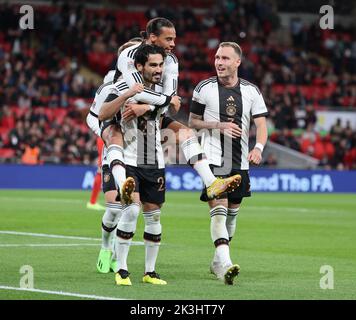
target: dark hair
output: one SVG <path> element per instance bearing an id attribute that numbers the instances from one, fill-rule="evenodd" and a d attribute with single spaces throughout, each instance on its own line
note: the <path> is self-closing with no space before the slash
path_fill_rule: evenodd
<path id="1" fill-rule="evenodd" d="M 144 39 L 146 39 L 150 36 L 149 35 L 153 33 L 154 35 L 159 36 L 161 33 L 161 29 L 164 27 L 170 28 L 174 28 L 174 24 L 169 20 L 165 18 L 159 17 L 152 19 L 147 23 L 146 27 L 146 31 L 141 31 L 140 34 Z"/>
<path id="2" fill-rule="evenodd" d="M 144 66 L 145 64 L 148 60 L 150 54 L 161 54 L 163 58 L 163 60 L 166 56 L 165 50 L 161 47 L 154 45 L 152 45 L 144 44 L 139 47 L 138 48 L 134 55 L 134 62 L 136 67 L 138 63 Z"/>
<path id="3" fill-rule="evenodd" d="M 132 38 L 129 40 L 127 41 L 130 42 L 142 42 L 143 41 L 142 37 L 136 37 Z"/>

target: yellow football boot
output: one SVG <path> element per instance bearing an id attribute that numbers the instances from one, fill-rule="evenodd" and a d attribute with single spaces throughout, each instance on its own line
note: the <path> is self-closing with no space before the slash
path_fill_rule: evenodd
<path id="1" fill-rule="evenodd" d="M 234 280 L 238 275 L 240 271 L 240 266 L 237 264 L 235 264 L 227 268 L 224 275 L 224 280 L 225 284 L 229 285 L 233 285 L 233 282 Z"/>
<path id="2" fill-rule="evenodd" d="M 117 285 L 130 286 L 132 285 L 131 281 L 129 277 L 129 275 L 130 273 L 126 270 L 121 269 L 116 273 L 115 277 L 115 281 Z"/>
<path id="3" fill-rule="evenodd" d="M 144 277 L 143 278 L 143 282 L 146 283 L 157 285 L 165 285 L 168 283 L 160 278 L 160 277 L 157 273 L 153 271 L 154 272 L 149 272 L 145 273 Z"/>
<path id="4" fill-rule="evenodd" d="M 212 185 L 207 188 L 207 195 L 209 199 L 213 199 L 225 192 L 231 192 L 238 188 L 238 187 L 241 183 L 242 178 L 241 175 L 237 174 L 226 178 L 217 178 L 212 184 Z"/>

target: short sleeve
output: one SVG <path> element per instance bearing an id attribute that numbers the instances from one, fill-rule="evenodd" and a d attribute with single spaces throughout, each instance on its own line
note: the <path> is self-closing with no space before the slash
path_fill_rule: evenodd
<path id="1" fill-rule="evenodd" d="M 108 93 L 104 102 L 110 102 L 114 100 L 119 96 L 121 95 L 120 91 L 118 90 L 114 87 L 113 87 L 109 89 Z"/>
<path id="2" fill-rule="evenodd" d="M 257 88 L 254 87 L 251 89 L 253 93 L 253 100 L 251 109 L 251 113 L 253 118 L 264 117 L 268 116 L 268 111 L 264 100 L 262 94 Z"/>
<path id="3" fill-rule="evenodd" d="M 193 95 L 191 104 L 190 108 L 190 112 L 198 115 L 202 116 L 204 113 L 206 105 L 204 102 L 204 100 L 201 95 L 200 92 L 197 91 L 197 88 L 195 88 L 194 92 L 193 90 Z"/>

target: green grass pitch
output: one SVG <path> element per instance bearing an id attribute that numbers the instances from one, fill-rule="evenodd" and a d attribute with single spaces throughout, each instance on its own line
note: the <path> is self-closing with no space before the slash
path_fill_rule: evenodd
<path id="1" fill-rule="evenodd" d="M 85 206 L 90 192 L 72 191 L 16 191 L 0 190 L 0 287 L 19 287 L 21 278 L 20 268 L 24 265 L 30 265 L 34 271 L 34 289 L 127 299 L 212 299 L 216 300 L 265 299 L 356 299 L 356 195 L 328 194 L 270 194 L 256 193 L 250 198 L 244 200 L 238 219 L 237 232 L 231 244 L 232 261 L 241 265 L 241 272 L 235 285 L 226 286 L 209 273 L 209 266 L 214 250 L 210 237 L 210 220 L 207 206 L 199 200 L 199 193 L 168 192 L 162 212 L 163 238 L 156 270 L 168 282 L 168 286 L 154 286 L 141 283 L 144 265 L 144 245 L 132 246 L 129 257 L 129 268 L 133 287 L 119 287 L 114 284 L 114 274 L 98 274 L 95 265 L 100 246 L 100 228 L 102 212 L 87 210 Z M 54 295 L 41 292 L 25 292 L 0 288 L 0 299 L 80 299 L 80 297 Z M 324 274 L 319 271 L 324 264 L 333 267 L 334 289 L 320 289 L 320 281 Z M 42 237 L 19 234 L 19 232 L 92 238 L 88 239 Z M 134 241 L 142 241 L 143 220 L 141 215 Z M 3 231 L 13 231 L 17 233 L 10 234 Z"/>

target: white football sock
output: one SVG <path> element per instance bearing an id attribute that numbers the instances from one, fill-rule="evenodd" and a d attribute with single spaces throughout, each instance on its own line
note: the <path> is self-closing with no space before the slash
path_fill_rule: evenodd
<path id="1" fill-rule="evenodd" d="M 238 217 L 239 208 L 229 208 L 228 210 L 226 222 L 226 226 L 228 233 L 229 237 L 229 241 L 231 241 L 231 238 L 234 236 L 236 229 L 237 215 Z"/>
<path id="2" fill-rule="evenodd" d="M 124 209 L 120 220 L 117 225 L 117 238 L 115 246 L 117 260 L 118 262 L 118 270 L 123 269 L 128 271 L 127 263 L 127 259 L 130 246 L 133 237 L 136 229 L 137 219 L 140 211 L 140 207 L 137 203 L 133 203 Z"/>
<path id="3" fill-rule="evenodd" d="M 126 172 L 124 162 L 124 158 L 123 149 L 121 146 L 112 144 L 114 145 L 110 145 L 107 149 L 107 159 L 110 164 L 111 171 L 114 177 L 116 185 L 121 189 L 123 184 L 126 179 Z"/>
<path id="4" fill-rule="evenodd" d="M 232 265 L 232 260 L 231 262 L 230 254 L 229 245 L 223 244 L 216 247 L 216 252 L 217 260 L 220 261 L 222 267 L 224 268 L 228 267 Z"/>
<path id="5" fill-rule="evenodd" d="M 115 180 L 116 184 L 120 189 L 120 191 L 122 190 L 122 186 L 126 179 L 126 170 L 123 166 L 119 165 L 115 165 L 111 170 Z"/>
<path id="6" fill-rule="evenodd" d="M 145 273 L 155 271 L 155 266 L 158 255 L 161 238 L 162 227 L 160 221 L 160 210 L 158 209 L 148 212 L 144 212 L 145 227 L 144 231 L 145 253 Z"/>
<path id="7" fill-rule="evenodd" d="M 105 249 L 111 249 L 112 247 L 112 240 L 114 233 L 113 231 L 116 229 L 117 223 L 121 215 L 122 211 L 122 207 L 120 203 L 106 203 L 106 210 L 103 216 L 102 221 L 102 248 Z"/>
<path id="8" fill-rule="evenodd" d="M 123 205 L 122 207 L 121 203 L 115 202 L 107 202 L 106 205 L 110 210 L 111 214 L 115 216 L 115 221 L 114 225 L 116 226 L 115 229 L 116 229 L 118 222 L 121 218 L 123 210 Z M 109 242 L 111 246 L 113 253 L 113 260 L 115 257 L 115 252 L 113 246 L 116 236 L 116 232 L 111 232 L 109 236 Z"/>
<path id="9" fill-rule="evenodd" d="M 223 267 L 232 265 L 229 248 L 228 232 L 226 228 L 226 224 L 227 208 L 221 205 L 219 205 L 210 210 L 211 220 L 211 237 L 213 241 L 216 248 L 214 257 L 215 261 L 219 261 Z"/>
<path id="10" fill-rule="evenodd" d="M 194 168 L 202 179 L 206 187 L 208 187 L 217 179 L 212 172 L 209 166 L 209 161 L 208 163 L 207 159 L 202 159 L 195 163 L 193 167 L 195 167 Z"/>
<path id="11" fill-rule="evenodd" d="M 209 163 L 206 158 L 203 150 L 197 138 L 198 137 L 193 136 L 182 142 L 181 147 L 184 154 L 186 160 L 197 172 L 202 179 L 205 185 L 208 187 L 217 179 L 213 174 L 209 166 Z"/>

